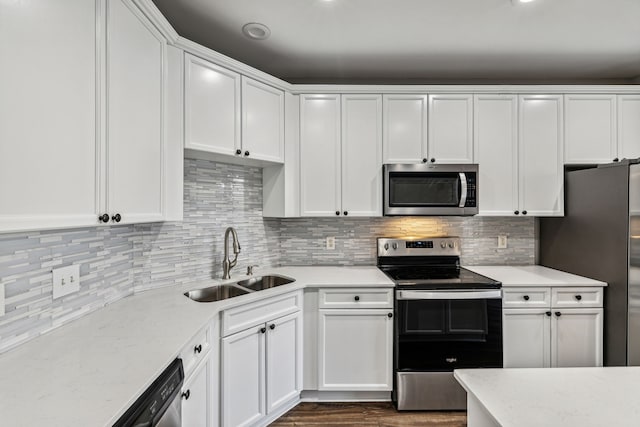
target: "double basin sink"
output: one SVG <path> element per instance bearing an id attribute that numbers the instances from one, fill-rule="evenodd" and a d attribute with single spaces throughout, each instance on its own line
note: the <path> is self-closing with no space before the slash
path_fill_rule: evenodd
<path id="1" fill-rule="evenodd" d="M 184 295 L 195 301 L 202 302 L 214 302 L 258 291 L 288 284 L 296 280 L 285 276 L 277 275 L 264 275 L 241 280 L 234 283 L 215 286 L 186 292 Z"/>

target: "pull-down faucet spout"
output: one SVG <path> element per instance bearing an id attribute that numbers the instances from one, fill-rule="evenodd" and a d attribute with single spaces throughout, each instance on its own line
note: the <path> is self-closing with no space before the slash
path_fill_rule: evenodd
<path id="1" fill-rule="evenodd" d="M 237 258 L 241 248 L 238 239 L 236 231 L 233 227 L 228 227 L 225 232 L 224 239 L 224 248 L 223 271 L 223 279 L 230 279 L 230 270 L 235 266 L 237 262 Z M 229 234 L 231 234 L 233 239 L 233 245 L 234 259 L 231 261 L 229 258 Z"/>

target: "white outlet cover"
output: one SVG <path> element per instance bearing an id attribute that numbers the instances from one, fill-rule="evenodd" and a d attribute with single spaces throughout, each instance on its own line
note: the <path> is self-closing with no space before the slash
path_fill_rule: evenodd
<path id="1" fill-rule="evenodd" d="M 327 237 L 326 240 L 326 249 L 330 250 L 334 250 L 335 248 L 335 237 Z"/>
<path id="2" fill-rule="evenodd" d="M 507 248 L 508 236 L 504 235 L 500 235 L 499 237 L 498 235 L 498 247 L 499 249 L 503 249 Z"/>
<path id="3" fill-rule="evenodd" d="M 56 299 L 78 291 L 80 283 L 80 265 L 70 265 L 72 266 L 63 267 L 52 270 L 53 282 L 53 299 Z"/>

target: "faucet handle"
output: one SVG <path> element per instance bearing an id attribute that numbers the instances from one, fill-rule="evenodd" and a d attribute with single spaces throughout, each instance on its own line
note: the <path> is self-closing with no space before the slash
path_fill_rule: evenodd
<path id="1" fill-rule="evenodd" d="M 259 267 L 259 265 L 251 265 L 247 266 L 247 275 L 253 275 L 253 268 L 255 267 Z"/>

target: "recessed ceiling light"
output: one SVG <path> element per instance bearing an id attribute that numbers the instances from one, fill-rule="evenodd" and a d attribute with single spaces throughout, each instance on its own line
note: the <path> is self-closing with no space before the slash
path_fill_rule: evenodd
<path id="1" fill-rule="evenodd" d="M 265 25 L 260 23 L 246 23 L 242 28 L 243 34 L 249 38 L 256 40 L 265 40 L 270 36 L 271 32 L 269 28 Z"/>
<path id="2" fill-rule="evenodd" d="M 523 3 L 529 3 L 535 1 L 533 0 L 512 0 L 512 2 L 515 6 L 516 5 Z"/>

